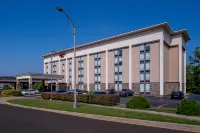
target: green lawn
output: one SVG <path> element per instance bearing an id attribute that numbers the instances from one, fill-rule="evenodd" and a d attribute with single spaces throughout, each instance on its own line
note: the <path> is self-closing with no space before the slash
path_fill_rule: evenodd
<path id="1" fill-rule="evenodd" d="M 178 109 L 170 108 L 166 108 L 160 107 L 162 108 L 149 108 L 145 110 L 149 110 L 152 111 L 161 112 L 171 113 L 175 114 L 177 110 Z"/>
<path id="2" fill-rule="evenodd" d="M 157 121 L 166 122 L 176 123 L 185 124 L 196 125 L 200 125 L 200 121 L 190 120 L 175 117 L 159 115 L 146 113 L 138 112 L 126 111 L 118 109 L 108 108 L 91 106 L 86 104 L 79 104 L 79 108 L 75 109 L 71 107 L 73 103 L 58 101 L 43 100 L 35 99 L 16 99 L 14 100 L 9 100 L 8 102 L 15 104 L 19 104 L 21 105 L 37 107 L 50 109 L 67 111 L 74 112 L 84 113 L 101 115 L 108 116 L 120 117 L 127 118 L 131 118 L 145 120 Z"/>

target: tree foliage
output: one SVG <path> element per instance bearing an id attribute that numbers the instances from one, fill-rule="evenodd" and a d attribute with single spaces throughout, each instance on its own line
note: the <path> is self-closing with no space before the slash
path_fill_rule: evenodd
<path id="1" fill-rule="evenodd" d="M 33 89 L 35 89 L 39 91 L 41 91 L 43 88 L 43 83 L 36 83 L 33 85 Z"/>
<path id="2" fill-rule="evenodd" d="M 188 64 L 186 69 L 187 77 L 187 92 L 193 93 L 197 93 L 200 94 L 200 47 L 197 47 L 193 53 L 193 57 L 191 56 L 189 56 L 189 64 Z"/>

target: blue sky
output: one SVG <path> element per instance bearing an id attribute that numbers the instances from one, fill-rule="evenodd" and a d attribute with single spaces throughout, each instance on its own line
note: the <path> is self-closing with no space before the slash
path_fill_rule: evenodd
<path id="1" fill-rule="evenodd" d="M 48 53 L 53 50 L 59 50 L 73 46 L 73 41 L 71 27 L 64 14 L 57 12 L 54 8 L 55 5 L 59 5 L 70 15 L 77 27 L 77 45 L 93 41 L 118 34 L 164 22 L 168 22 L 174 30 L 187 29 L 192 39 L 187 45 L 187 56 L 192 54 L 195 47 L 200 46 L 200 18 L 199 14 L 200 10 L 199 6 L 200 2 L 199 0 L 155 0 L 119 0 L 117 1 L 111 0 L 46 0 L 5 0 L 0 2 L 0 75 L 16 75 L 17 73 L 30 72 L 43 72 L 43 60 L 39 57 L 42 55 Z"/>

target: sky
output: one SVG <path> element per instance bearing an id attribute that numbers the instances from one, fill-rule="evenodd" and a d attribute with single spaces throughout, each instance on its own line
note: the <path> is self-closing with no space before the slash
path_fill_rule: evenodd
<path id="1" fill-rule="evenodd" d="M 69 14 L 76 26 L 77 36 L 77 45 L 80 45 L 89 42 L 112 36 L 145 27 L 164 22 L 168 22 L 173 30 L 187 29 L 191 39 L 187 44 L 187 57 L 192 54 L 195 47 L 200 46 L 200 7 L 199 9 L 200 1 L 198 0 L 69 0 L 1 0 L 0 5 L 0 76 L 15 76 L 16 74 L 28 72 L 43 72 L 43 60 L 40 56 L 49 53 L 53 50 L 55 51 L 65 49 L 73 46 L 73 39 L 71 25 L 63 14 L 55 10 L 54 6 L 57 5 L 61 7 Z"/>

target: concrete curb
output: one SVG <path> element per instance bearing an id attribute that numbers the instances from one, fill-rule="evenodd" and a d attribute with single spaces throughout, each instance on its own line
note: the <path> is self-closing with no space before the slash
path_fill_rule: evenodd
<path id="1" fill-rule="evenodd" d="M 107 116 L 97 115 L 81 113 L 72 112 L 64 111 L 54 110 L 42 108 L 19 105 L 6 102 L 4 103 L 11 106 L 13 106 L 18 107 L 35 110 L 51 112 L 61 114 L 69 115 L 79 117 L 92 119 L 105 121 L 114 122 L 137 125 L 153 127 L 159 128 L 163 128 L 167 129 L 176 130 L 182 131 L 193 132 L 199 133 L 200 131 L 200 126 L 191 125 L 181 124 L 172 123 L 164 122 L 151 121 L 145 120 L 132 119 L 126 118 L 115 117 Z"/>

